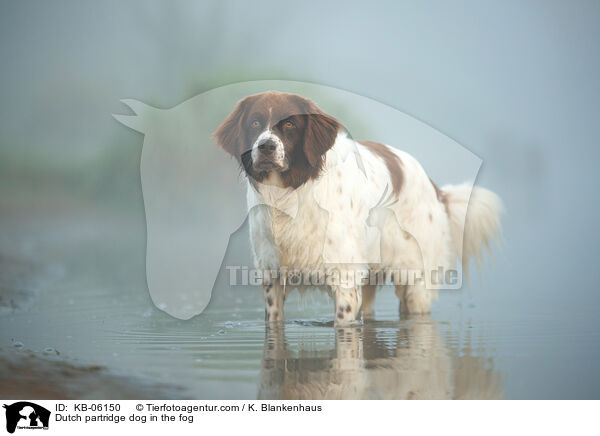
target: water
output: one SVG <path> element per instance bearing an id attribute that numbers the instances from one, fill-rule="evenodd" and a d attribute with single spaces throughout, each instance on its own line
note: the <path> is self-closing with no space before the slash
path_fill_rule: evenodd
<path id="1" fill-rule="evenodd" d="M 176 320 L 152 306 L 144 281 L 144 239 L 143 214 L 119 211 L 66 198 L 58 207 L 37 202 L 36 213 L 27 213 L 30 202 L 24 201 L 3 211 L 3 231 L 0 246 L 13 259 L 21 259 L 16 277 L 6 283 L 32 290 L 30 297 L 17 309 L 5 309 L 0 315 L 0 350 L 23 349 L 75 363 L 101 365 L 124 374 L 140 375 L 160 383 L 182 387 L 185 397 L 213 399 L 291 398 L 595 398 L 600 384 L 596 369 L 600 363 L 600 332 L 596 324 L 597 300 L 568 298 L 549 289 L 524 289 L 524 285 L 498 278 L 519 272 L 510 260 L 511 240 L 506 241 L 483 276 L 473 275 L 469 289 L 442 292 L 431 315 L 399 318 L 394 291 L 385 288 L 378 292 L 374 320 L 341 329 L 333 326 L 333 304 L 321 293 L 293 294 L 286 303 L 286 323 L 265 328 L 261 291 L 251 287 L 224 287 L 225 272 L 219 277 L 208 311 L 188 321 Z M 15 261 L 5 257 L 2 266 L 4 279 L 15 273 Z M 247 234 L 243 230 L 231 238 L 238 247 L 247 245 Z"/>

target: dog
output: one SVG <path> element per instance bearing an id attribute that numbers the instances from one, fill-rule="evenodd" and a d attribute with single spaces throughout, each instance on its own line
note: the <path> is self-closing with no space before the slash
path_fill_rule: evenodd
<path id="1" fill-rule="evenodd" d="M 306 287 L 305 282 L 291 279 L 299 270 L 304 277 L 321 271 L 327 279 L 317 285 L 326 289 L 335 301 L 335 325 L 351 324 L 362 313 L 364 317 L 371 317 L 377 282 L 370 279 L 386 272 L 395 286 L 401 313 L 428 313 L 437 294 L 429 279 L 435 271 L 455 269 L 457 257 L 466 271 L 470 257 L 480 258 L 482 250 L 500 231 L 501 201 L 492 191 L 465 185 L 437 187 L 416 159 L 409 154 L 386 145 L 369 141 L 355 141 L 337 119 L 321 110 L 312 100 L 293 94 L 271 91 L 248 96 L 240 101 L 213 134 L 218 145 L 237 160 L 247 180 L 250 237 L 255 266 L 262 271 L 279 271 L 280 281 L 267 274 L 263 276 L 263 292 L 265 303 L 265 321 L 272 322 L 284 320 L 284 300 L 290 289 Z M 415 280 L 408 280 L 403 271 L 417 272 Z M 343 276 L 346 280 L 329 280 Z"/>

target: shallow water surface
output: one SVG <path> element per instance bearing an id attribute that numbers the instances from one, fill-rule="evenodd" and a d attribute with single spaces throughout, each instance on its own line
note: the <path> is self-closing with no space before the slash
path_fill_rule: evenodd
<path id="1" fill-rule="evenodd" d="M 433 320 L 431 316 L 418 316 L 400 320 L 394 310 L 379 310 L 378 319 L 343 328 L 334 328 L 331 318 L 331 306 L 323 301 L 314 302 L 304 309 L 298 306 L 306 303 L 292 296 L 287 322 L 264 327 L 260 293 L 247 293 L 246 298 L 236 297 L 233 310 L 217 309 L 190 321 L 175 320 L 149 306 L 146 296 L 115 296 L 99 293 L 93 296 L 79 297 L 70 303 L 68 297 L 44 301 L 45 312 L 31 312 L 10 316 L 6 323 L 14 338 L 3 337 L 4 346 L 13 339 L 34 350 L 53 348 L 61 351 L 61 356 L 102 365 L 185 387 L 189 396 L 197 398 L 329 399 L 348 398 L 502 398 L 504 394 L 503 376 L 489 353 L 472 342 L 475 330 L 458 322 L 454 325 Z M 382 304 L 395 308 L 394 293 L 383 291 Z M 302 312 L 318 313 L 319 318 L 303 318 Z"/>

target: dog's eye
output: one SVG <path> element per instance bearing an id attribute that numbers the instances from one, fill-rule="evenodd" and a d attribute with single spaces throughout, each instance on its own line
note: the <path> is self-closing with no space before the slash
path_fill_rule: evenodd
<path id="1" fill-rule="evenodd" d="M 284 122 L 283 127 L 288 129 L 296 127 L 296 126 L 294 122 L 290 120 L 288 120 Z"/>
<path id="2" fill-rule="evenodd" d="M 261 125 L 260 121 L 256 120 L 255 120 L 251 122 L 251 127 L 254 128 L 259 128 Z"/>

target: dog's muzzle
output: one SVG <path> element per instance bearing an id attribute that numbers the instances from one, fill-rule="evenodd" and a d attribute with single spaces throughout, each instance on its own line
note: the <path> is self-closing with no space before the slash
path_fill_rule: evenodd
<path id="1" fill-rule="evenodd" d="M 270 131 L 266 131 L 258 137 L 252 149 L 252 160 L 254 170 L 262 172 L 274 170 L 277 171 L 283 171 L 287 169 L 287 162 L 282 141 Z"/>

